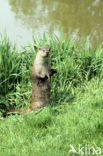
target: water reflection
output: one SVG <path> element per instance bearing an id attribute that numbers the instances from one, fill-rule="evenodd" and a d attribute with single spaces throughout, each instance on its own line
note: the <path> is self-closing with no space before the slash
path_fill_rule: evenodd
<path id="1" fill-rule="evenodd" d="M 37 31 L 42 33 L 43 32 L 50 32 L 59 34 L 59 33 L 62 29 L 63 31 L 67 36 L 69 35 L 73 36 L 73 35 L 75 31 L 79 38 L 84 38 L 91 33 L 92 35 L 92 40 L 93 44 L 97 44 L 103 41 L 103 32 L 102 34 L 103 29 L 103 0 L 53 0 L 52 1 L 46 0 L 19 0 L 16 1 L 14 0 L 9 0 L 8 2 L 11 7 L 12 12 L 15 13 L 15 18 L 20 22 L 22 22 L 22 26 L 23 25 L 29 29 L 31 29 L 31 27 L 34 32 Z"/>

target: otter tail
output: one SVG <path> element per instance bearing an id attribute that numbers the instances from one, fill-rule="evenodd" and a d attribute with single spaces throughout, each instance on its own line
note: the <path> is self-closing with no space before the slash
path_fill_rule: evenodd
<path id="1" fill-rule="evenodd" d="M 32 110 L 29 108 L 25 110 L 13 110 L 6 112 L 5 111 L 2 115 L 2 117 L 6 118 L 5 117 L 12 115 L 19 114 L 19 115 L 31 112 Z"/>

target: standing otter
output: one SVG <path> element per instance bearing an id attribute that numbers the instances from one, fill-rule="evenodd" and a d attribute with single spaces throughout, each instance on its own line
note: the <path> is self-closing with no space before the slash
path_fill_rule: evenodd
<path id="1" fill-rule="evenodd" d="M 57 70 L 55 69 L 51 69 L 51 67 L 49 59 L 50 52 L 50 50 L 51 52 L 50 47 L 40 47 L 38 51 L 35 59 L 34 62 L 32 70 L 32 99 L 31 104 L 29 108 L 23 111 L 21 110 L 16 110 L 18 111 L 14 110 L 10 111 L 3 114 L 4 117 L 10 114 L 15 113 L 23 114 L 31 112 L 32 110 L 36 110 L 37 109 L 45 106 L 49 103 L 50 97 L 50 80 L 51 76 L 55 73 L 57 73 Z"/>
<path id="2" fill-rule="evenodd" d="M 32 102 L 30 108 L 31 110 L 35 110 L 36 109 L 44 106 L 48 104 L 50 99 L 50 78 L 55 72 L 56 74 L 56 70 L 55 69 L 51 69 L 50 60 L 49 62 L 50 47 L 41 47 L 38 52 L 36 56 L 32 70 L 32 79 L 33 83 L 32 92 Z"/>

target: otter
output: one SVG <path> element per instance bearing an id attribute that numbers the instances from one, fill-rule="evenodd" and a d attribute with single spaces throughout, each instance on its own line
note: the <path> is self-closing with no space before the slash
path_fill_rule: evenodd
<path id="1" fill-rule="evenodd" d="M 39 49 L 36 55 L 32 69 L 31 78 L 32 76 L 32 93 L 31 104 L 29 108 L 25 110 L 21 111 L 23 110 L 12 110 L 3 114 L 3 117 L 7 117 L 5 116 L 16 113 L 21 114 L 29 113 L 30 112 L 36 110 L 45 106 L 49 104 L 50 100 L 50 80 L 52 75 L 56 73 L 57 73 L 57 71 L 56 69 L 52 69 L 51 66 L 50 62 L 49 57 L 51 50 L 51 48 L 47 46 L 46 46 L 39 48 Z"/>

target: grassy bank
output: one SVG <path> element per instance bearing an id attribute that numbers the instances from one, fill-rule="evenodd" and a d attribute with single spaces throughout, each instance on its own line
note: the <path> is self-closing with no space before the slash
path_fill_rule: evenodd
<path id="1" fill-rule="evenodd" d="M 69 153 L 71 143 L 78 151 L 78 144 L 81 144 L 82 148 L 86 145 L 89 147 L 100 147 L 103 153 L 102 145 L 103 146 L 102 136 L 103 138 L 103 98 L 102 94 L 103 86 L 103 68 L 103 49 L 101 45 L 96 49 L 89 47 L 86 41 L 81 48 L 76 45 L 78 44 L 72 41 L 67 41 L 62 38 L 62 36 L 60 40 L 54 36 L 49 38 L 45 36 L 41 39 L 34 39 L 34 45 L 23 49 L 23 51 L 17 51 L 15 47 L 13 47 L 7 38 L 0 39 L 0 107 L 1 115 L 5 110 L 9 110 L 13 108 L 22 108 L 30 106 L 32 82 L 30 74 L 34 58 L 39 47 L 46 45 L 50 46 L 52 50 L 51 57 L 52 66 L 58 70 L 58 75 L 53 76 L 51 84 L 51 101 L 49 105 L 43 109 L 29 114 L 25 115 L 18 116 L 18 115 L 8 117 L 8 118 L 0 120 L 0 155 L 4 156 L 7 155 L 25 155 L 30 156 L 32 155 L 37 156 L 41 155 L 46 156 L 56 156 L 79 155 L 75 153 Z M 84 155 L 88 155 L 87 153 Z M 91 153 L 92 156 L 92 150 Z"/>

